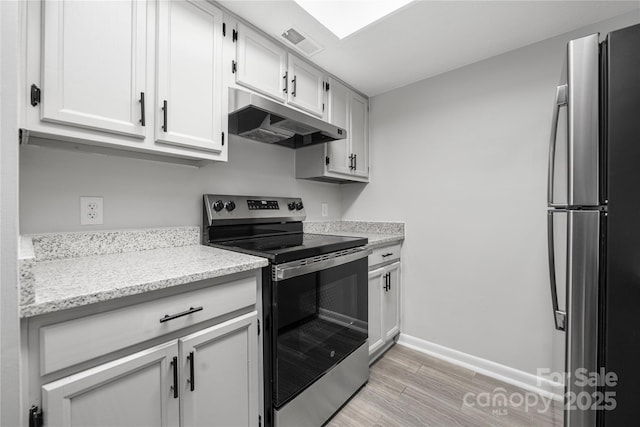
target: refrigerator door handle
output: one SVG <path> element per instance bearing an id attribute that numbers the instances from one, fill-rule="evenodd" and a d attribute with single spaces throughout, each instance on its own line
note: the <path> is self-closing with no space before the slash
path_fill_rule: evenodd
<path id="1" fill-rule="evenodd" d="M 547 219 L 548 231 L 548 252 L 549 264 L 550 280 L 552 304 L 555 327 L 557 330 L 564 331 L 566 330 L 566 312 L 559 309 L 557 291 L 555 261 L 553 218 L 553 214 L 559 212 L 565 212 L 559 210 L 557 211 L 549 211 Z"/>
<path id="2" fill-rule="evenodd" d="M 559 207 L 562 205 L 557 205 L 553 203 L 554 195 L 554 181 L 555 161 L 555 157 L 557 138 L 557 134 L 560 108 L 567 105 L 567 94 L 568 86 L 565 84 L 557 87 L 556 92 L 554 108 L 552 119 L 552 124 L 549 148 L 548 175 L 548 187 L 547 192 L 548 206 L 553 207 Z"/>

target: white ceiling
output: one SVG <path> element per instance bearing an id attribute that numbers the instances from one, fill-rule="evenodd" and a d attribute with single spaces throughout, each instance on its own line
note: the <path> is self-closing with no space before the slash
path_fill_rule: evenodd
<path id="1" fill-rule="evenodd" d="M 284 30 L 294 26 L 306 32 L 308 36 L 323 46 L 323 50 L 309 59 L 367 95 L 372 96 L 499 54 L 640 8 L 640 1 L 489 1 L 485 0 L 465 1 L 447 1 L 417 0 L 388 16 L 341 40 L 332 33 L 291 0 L 226 0 L 218 3 L 274 37 L 278 37 Z M 356 0 L 362 2 L 362 7 L 366 7 L 366 0 Z"/>

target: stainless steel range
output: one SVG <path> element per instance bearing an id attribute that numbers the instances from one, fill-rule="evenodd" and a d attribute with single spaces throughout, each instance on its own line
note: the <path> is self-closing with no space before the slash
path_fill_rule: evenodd
<path id="1" fill-rule="evenodd" d="M 262 273 L 265 413 L 265 426 L 318 426 L 326 422 L 368 379 L 368 296 L 367 257 L 371 251 L 365 248 L 368 239 L 303 233 L 302 222 L 306 216 L 301 198 L 204 195 L 203 230 L 203 244 L 268 258 L 271 264 Z"/>

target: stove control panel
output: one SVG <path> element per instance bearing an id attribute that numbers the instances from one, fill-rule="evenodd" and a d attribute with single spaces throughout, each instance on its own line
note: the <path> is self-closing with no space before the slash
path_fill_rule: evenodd
<path id="1" fill-rule="evenodd" d="M 203 198 L 204 204 L 204 212 L 203 225 L 207 227 L 215 224 L 220 225 L 235 223 L 241 224 L 250 223 L 259 223 L 304 221 L 306 217 L 305 208 L 301 198 L 289 197 L 240 196 L 232 195 L 205 194 Z"/>
<path id="2" fill-rule="evenodd" d="M 277 200 L 261 200 L 247 199 L 248 210 L 265 210 L 269 209 L 274 210 L 279 210 L 279 205 Z"/>

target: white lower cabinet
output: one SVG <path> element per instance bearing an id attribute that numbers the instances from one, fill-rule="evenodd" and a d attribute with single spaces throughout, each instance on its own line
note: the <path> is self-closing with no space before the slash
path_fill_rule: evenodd
<path id="1" fill-rule="evenodd" d="M 72 375 L 42 386 L 43 407 L 46 426 L 82 427 L 89 426 L 131 427 L 150 426 L 245 426 L 258 423 L 258 359 L 257 312 L 255 311 L 178 339 Z"/>
<path id="2" fill-rule="evenodd" d="M 382 291 L 383 332 L 384 340 L 387 342 L 391 341 L 400 332 L 400 301 L 399 297 L 400 271 L 400 262 L 396 262 L 384 268 L 384 273 L 382 276 Z"/>
<path id="3" fill-rule="evenodd" d="M 114 427 L 137 426 L 157 426 L 168 427 L 178 425 L 179 417 L 178 400 L 173 398 L 173 364 L 178 355 L 178 346 L 176 342 L 171 342 L 96 367 L 42 386 L 43 407 L 45 415 L 45 425 L 70 427 L 75 426 L 110 426 Z"/>
<path id="4" fill-rule="evenodd" d="M 256 270 L 102 302 L 98 305 L 83 306 L 23 319 L 22 326 L 26 346 L 22 349 L 26 385 L 23 389 L 24 412 L 29 411 L 29 425 L 76 427 L 94 426 L 125 427 L 259 426 L 262 415 L 262 338 L 259 333 L 261 270 Z"/>
<path id="5" fill-rule="evenodd" d="M 384 268 L 379 268 L 369 272 L 368 317 L 369 352 L 371 355 L 384 344 L 384 340 L 382 330 L 382 293 L 380 290 Z"/>
<path id="6" fill-rule="evenodd" d="M 400 332 L 400 262 L 399 255 L 400 245 L 392 248 L 380 248 L 374 251 L 369 257 L 369 282 L 368 305 L 369 309 L 368 316 L 369 348 L 370 364 L 374 361 L 392 345 Z M 380 262 L 381 256 L 390 257 L 394 255 L 395 259 L 390 259 Z"/>
<path id="7" fill-rule="evenodd" d="M 245 426 L 258 424 L 258 388 L 257 311 L 216 326 L 197 332 L 179 340 L 183 377 L 181 385 L 182 427 L 208 426 Z"/>

